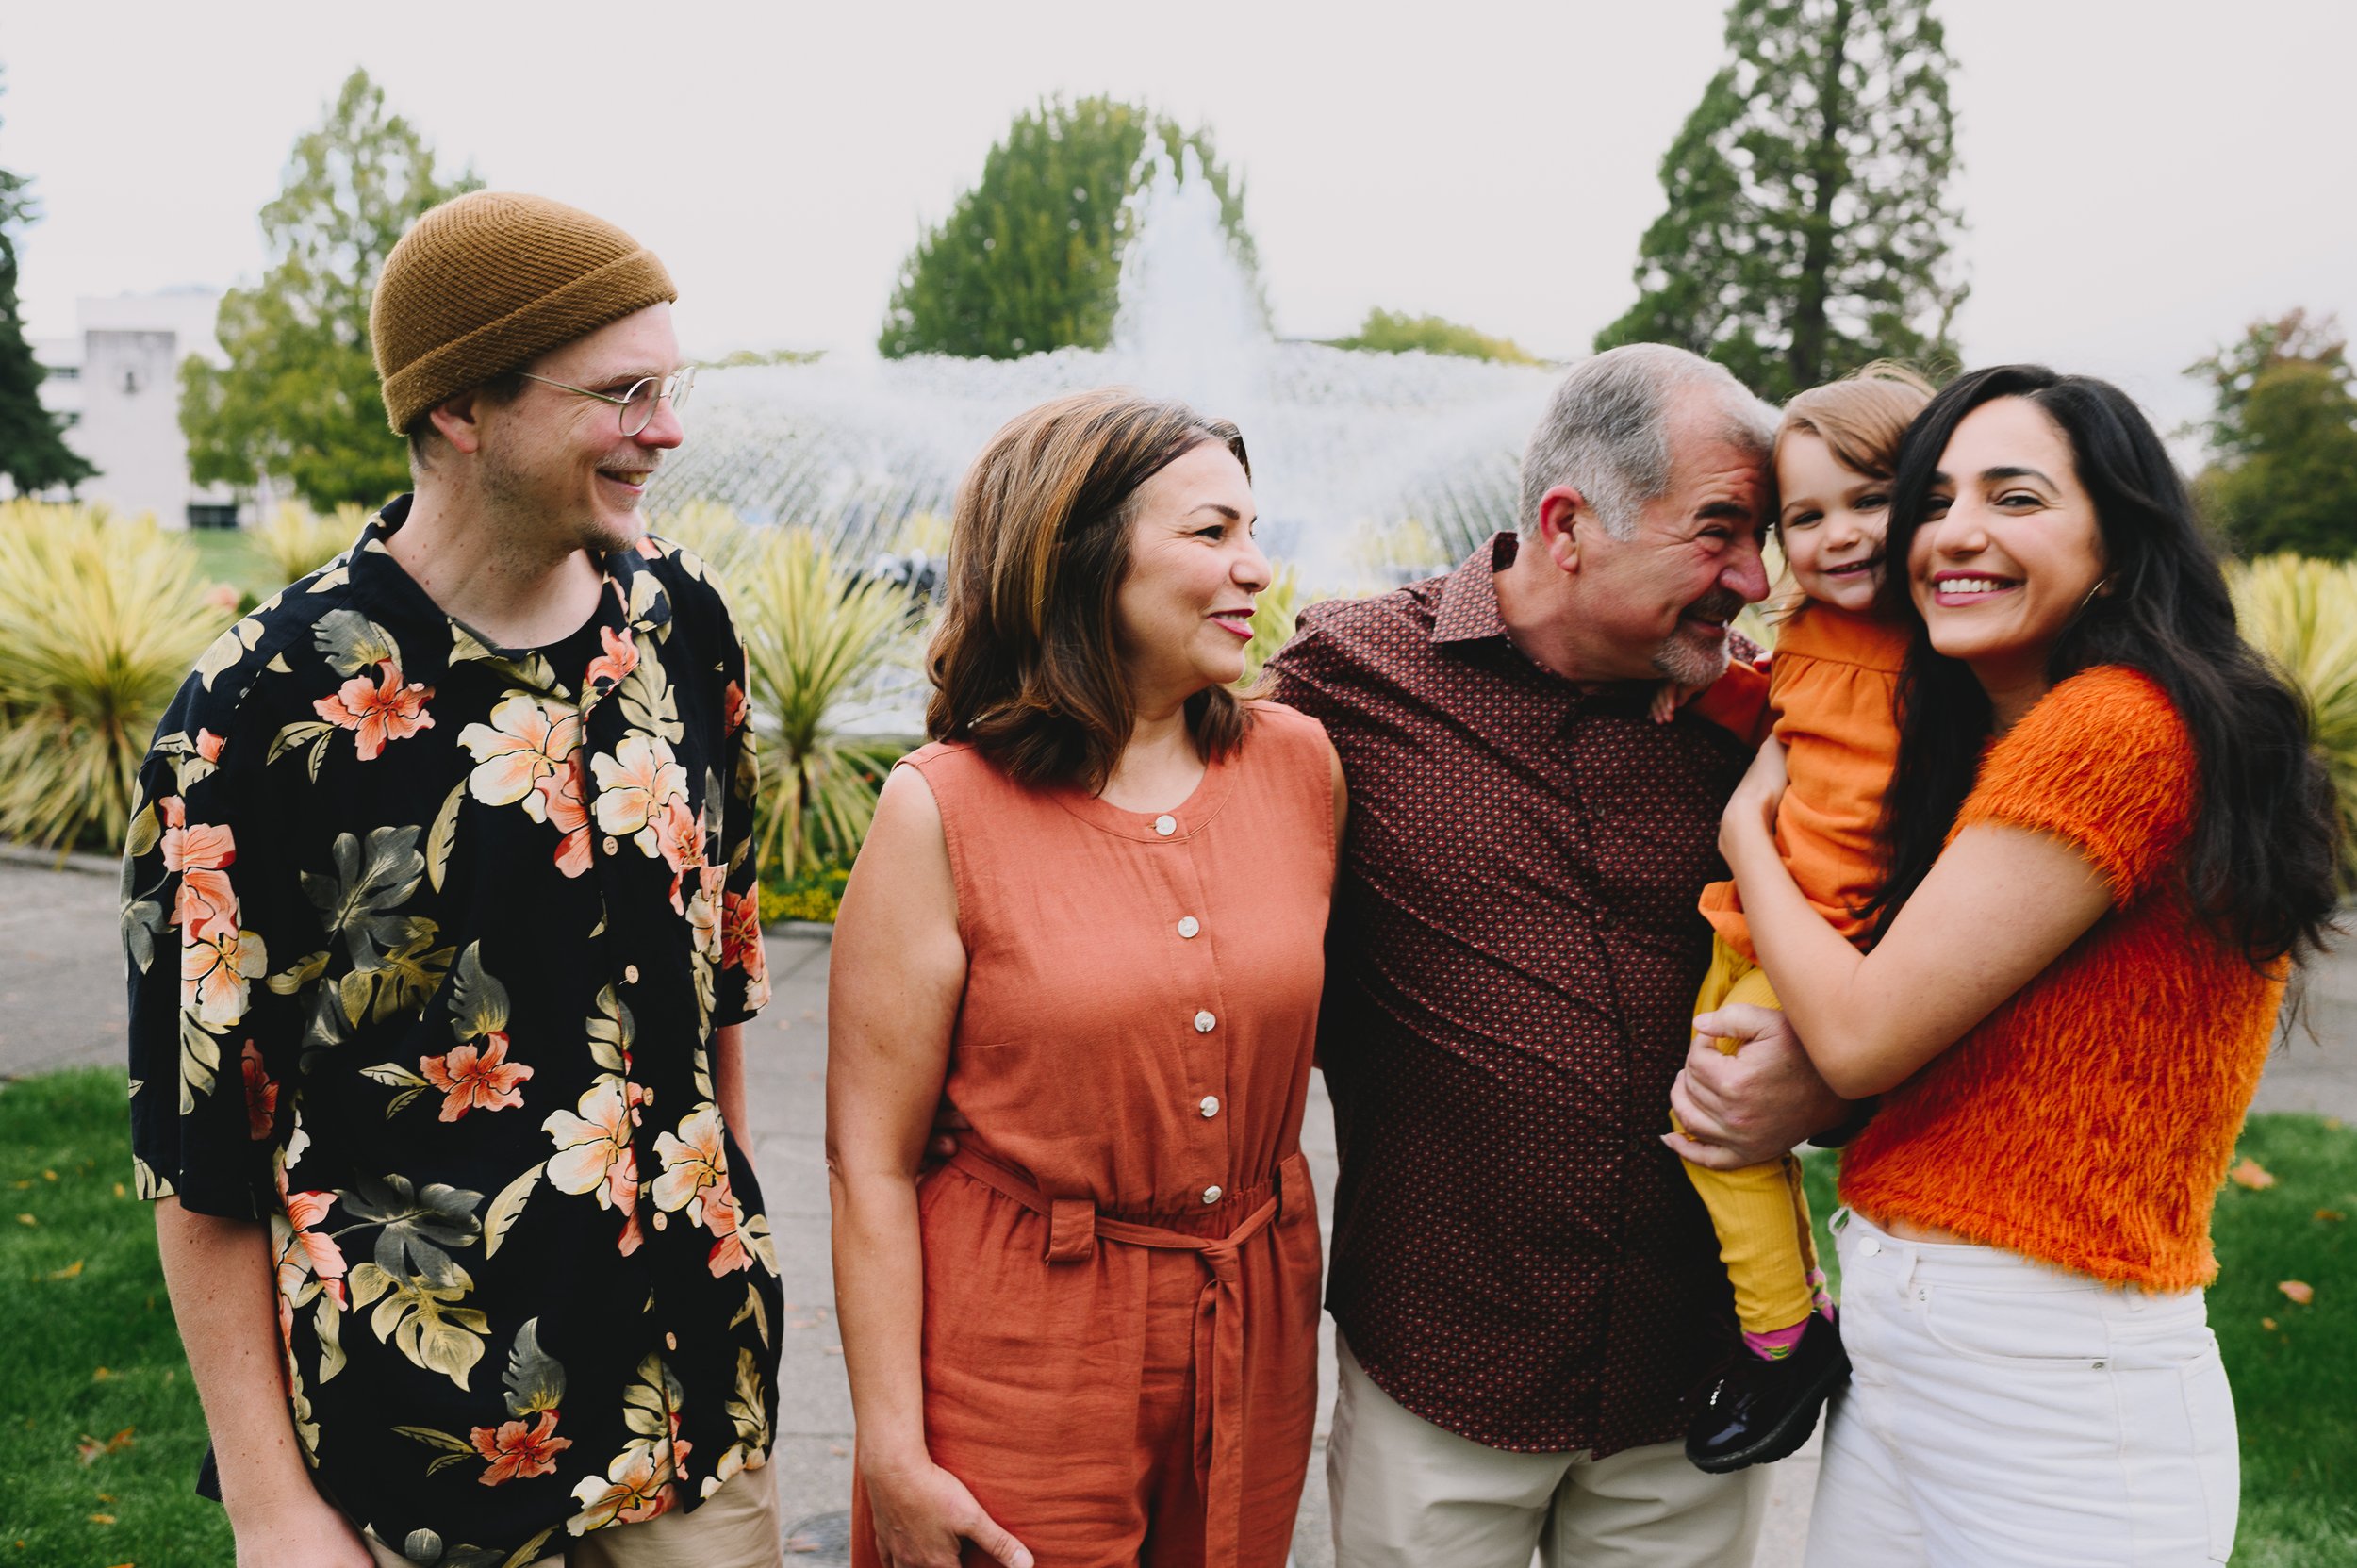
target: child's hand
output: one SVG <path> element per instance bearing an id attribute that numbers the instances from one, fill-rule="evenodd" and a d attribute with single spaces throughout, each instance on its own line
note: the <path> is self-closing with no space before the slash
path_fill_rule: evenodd
<path id="1" fill-rule="evenodd" d="M 1665 681 L 1656 691 L 1650 704 L 1650 716 L 1657 725 L 1671 722 L 1679 708 L 1708 688 L 1712 683 L 1707 682 L 1695 685 L 1686 685 Z"/>

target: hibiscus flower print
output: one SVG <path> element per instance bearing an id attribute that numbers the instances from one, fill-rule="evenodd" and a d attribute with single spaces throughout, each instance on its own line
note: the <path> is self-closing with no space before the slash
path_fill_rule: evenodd
<path id="1" fill-rule="evenodd" d="M 552 1410 L 540 1411 L 537 1424 L 529 1428 L 520 1419 L 504 1422 L 495 1429 L 476 1426 L 469 1434 L 476 1449 L 490 1462 L 479 1479 L 481 1485 L 494 1486 L 515 1478 L 532 1478 L 556 1472 L 555 1454 L 572 1445 L 570 1439 L 553 1436 L 559 1413 Z"/>
<path id="2" fill-rule="evenodd" d="M 434 725 L 426 705 L 435 693 L 421 683 L 404 685 L 398 667 L 390 659 L 378 662 L 382 684 L 372 684 L 365 673 L 346 681 L 336 695 L 316 700 L 313 705 L 319 716 L 341 728 L 356 731 L 356 754 L 361 761 L 374 760 L 390 741 L 409 736 Z"/>
<path id="3" fill-rule="evenodd" d="M 724 893 L 721 941 L 721 966 L 741 968 L 746 976 L 746 1006 L 759 1009 L 768 1001 L 769 991 L 756 892 L 740 893 Z"/>
<path id="4" fill-rule="evenodd" d="M 724 694 L 726 732 L 732 735 L 742 730 L 750 720 L 751 714 L 750 704 L 740 684 L 731 680 Z"/>
<path id="5" fill-rule="evenodd" d="M 485 804 L 503 805 L 522 801 L 526 814 L 536 821 L 546 819 L 548 801 L 536 786 L 561 772 L 581 743 L 580 714 L 568 704 L 515 691 L 501 701 L 489 713 L 489 723 L 472 722 L 460 732 L 459 740 L 478 764 L 469 777 L 469 793 Z"/>
<path id="6" fill-rule="evenodd" d="M 651 857 L 664 855 L 664 837 L 670 837 L 676 853 L 677 827 L 667 823 L 660 831 L 656 825 L 673 801 L 685 803 L 688 788 L 686 770 L 676 762 L 670 744 L 660 737 L 633 733 L 620 741 L 613 755 L 597 754 L 590 762 L 598 794 L 594 815 L 601 830 L 609 835 L 631 835 L 643 853 Z M 677 859 L 665 855 L 676 868 Z"/>
<path id="7" fill-rule="evenodd" d="M 720 913 L 727 872 L 724 867 L 701 866 L 696 868 L 697 891 L 687 900 L 683 912 L 693 934 L 697 952 L 712 963 L 719 963 L 724 949 Z"/>
<path id="8" fill-rule="evenodd" d="M 182 1008 L 217 1032 L 233 1027 L 242 1018 L 248 1001 L 250 982 L 267 972 L 267 955 L 264 941 L 256 933 L 216 924 L 184 943 L 181 959 Z"/>
<path id="9" fill-rule="evenodd" d="M 627 1217 L 618 1246 L 625 1256 L 635 1251 L 642 1240 L 635 1210 L 640 1187 L 632 1136 L 641 1115 L 638 1104 L 644 1090 L 610 1075 L 602 1077 L 579 1098 L 577 1113 L 554 1112 L 541 1125 L 554 1142 L 557 1151 L 546 1164 L 546 1177 L 557 1190 L 574 1194 L 596 1194 L 601 1209 L 620 1210 Z"/>
<path id="10" fill-rule="evenodd" d="M 578 1484 L 571 1494 L 582 1510 L 568 1521 L 568 1532 L 577 1535 L 614 1525 L 644 1522 L 669 1510 L 675 1499 L 670 1455 L 649 1439 L 632 1442 L 611 1465 L 606 1478 L 588 1477 Z"/>
<path id="11" fill-rule="evenodd" d="M 585 672 L 585 680 L 592 685 L 602 681 L 609 686 L 618 684 L 637 668 L 638 654 L 635 639 L 611 628 L 602 626 L 599 630 L 603 652 L 589 664 Z"/>
<path id="12" fill-rule="evenodd" d="M 349 1308 L 349 1297 L 345 1282 L 347 1264 L 333 1236 L 317 1229 L 335 1202 L 333 1193 L 290 1191 L 283 1166 L 276 1174 L 276 1182 L 290 1232 L 277 1258 L 276 1266 L 282 1313 L 288 1313 L 306 1282 L 315 1279 L 339 1308 Z"/>
<path id="13" fill-rule="evenodd" d="M 533 1067 L 505 1061 L 509 1039 L 504 1032 L 493 1032 L 479 1048 L 473 1041 L 462 1044 L 444 1055 L 421 1057 L 419 1067 L 428 1081 L 446 1095 L 438 1119 L 445 1122 L 456 1121 L 474 1109 L 492 1110 L 521 1107 L 523 1100 L 516 1086 L 533 1076 Z"/>
<path id="14" fill-rule="evenodd" d="M 555 772 L 539 780 L 535 785 L 542 803 L 543 819 L 559 830 L 562 836 L 553 856 L 554 864 L 565 876 L 574 879 L 585 874 L 592 866 L 588 810 L 585 801 L 584 769 L 586 755 L 576 749 Z"/>
<path id="15" fill-rule="evenodd" d="M 172 921 L 201 936 L 224 927 L 236 930 L 239 907 L 225 868 L 237 859 L 233 833 L 227 826 L 185 823 L 185 805 L 179 797 L 163 797 L 156 804 L 164 827 L 159 846 L 167 870 L 178 873 L 181 879 Z"/>
<path id="16" fill-rule="evenodd" d="M 650 1191 L 658 1208 L 672 1213 L 687 1207 L 702 1191 L 725 1181 L 726 1163 L 723 1125 L 717 1106 L 707 1102 L 691 1113 L 679 1126 L 676 1135 L 668 1131 L 658 1135 L 654 1148 L 666 1169 L 652 1183 Z"/>
<path id="17" fill-rule="evenodd" d="M 206 762 L 219 763 L 223 752 L 226 737 L 200 728 L 195 738 L 196 749 L 200 757 Z"/>
<path id="18" fill-rule="evenodd" d="M 241 1063 L 250 1139 L 259 1142 L 268 1139 L 274 1129 L 275 1113 L 281 1087 L 268 1077 L 260 1051 L 250 1039 L 242 1047 Z"/>

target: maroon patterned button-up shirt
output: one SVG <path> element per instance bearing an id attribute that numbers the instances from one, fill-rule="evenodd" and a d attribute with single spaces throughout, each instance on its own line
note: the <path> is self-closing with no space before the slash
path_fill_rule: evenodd
<path id="1" fill-rule="evenodd" d="M 1533 665 L 1507 638 L 1492 575 L 1512 561 L 1517 540 L 1503 534 L 1449 574 L 1371 600 L 1316 605 L 1271 666 L 1276 698 L 1322 720 L 1344 765 L 1351 799 L 1319 1035 L 1341 1146 L 1328 1305 L 1358 1360 L 1376 1383 L 1418 1416 L 1494 1448 L 1606 1453 L 1683 1436 L 1686 1399 L 1732 1343 L 1731 1301 L 1707 1219 L 1677 1161 L 1659 1142 L 1710 942 L 1696 895 L 1723 870 L 1715 849 L 1720 810 L 1748 758 L 1736 738 L 1690 711 L 1665 727 L 1648 718 L 1649 685 L 1582 688 Z"/>

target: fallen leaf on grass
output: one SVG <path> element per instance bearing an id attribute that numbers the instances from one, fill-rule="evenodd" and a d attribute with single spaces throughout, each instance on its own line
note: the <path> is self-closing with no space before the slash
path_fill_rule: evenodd
<path id="1" fill-rule="evenodd" d="M 79 1277 L 84 1267 L 84 1260 L 77 1259 L 65 1267 L 49 1273 L 47 1278 L 52 1280 L 65 1280 Z"/>
<path id="2" fill-rule="evenodd" d="M 118 1522 L 116 1516 L 104 1512 L 94 1512 L 88 1515 L 89 1521 L 94 1524 L 105 1526 L 112 1526 Z"/>
<path id="3" fill-rule="evenodd" d="M 118 1181 L 112 1184 L 113 1196 L 118 1198 L 124 1198 L 127 1195 L 127 1190 L 123 1182 Z"/>
<path id="4" fill-rule="evenodd" d="M 54 1169 L 45 1169 L 41 1173 L 43 1180 L 54 1182 L 59 1179 Z"/>
<path id="5" fill-rule="evenodd" d="M 2275 1331 L 2278 1328 L 2277 1321 L 2271 1317 L 2263 1316 L 2260 1321 L 2263 1329 L 2268 1331 Z"/>
<path id="6" fill-rule="evenodd" d="M 2293 1302 L 2303 1306 L 2312 1303 L 2314 1296 L 2313 1286 L 2299 1280 L 2285 1280 L 2279 1283 L 2279 1290 Z"/>
<path id="7" fill-rule="evenodd" d="M 18 1222 L 22 1225 L 30 1227 L 36 1226 L 40 1223 L 34 1214 L 27 1213 L 20 1213 L 16 1216 Z"/>
<path id="8" fill-rule="evenodd" d="M 2247 1155 L 2229 1171 L 2228 1179 L 2237 1184 L 2250 1190 L 2262 1190 L 2276 1185 L 2277 1178 Z"/>
<path id="9" fill-rule="evenodd" d="M 99 1459 L 136 1444 L 135 1428 L 125 1428 L 103 1443 L 85 1433 L 77 1442 L 76 1448 L 80 1462 L 87 1466 L 95 1462 Z"/>
<path id="10" fill-rule="evenodd" d="M 103 1365 L 94 1368 L 92 1381 L 102 1381 L 108 1380 L 112 1375 L 110 1369 Z"/>
<path id="11" fill-rule="evenodd" d="M 2314 1218 L 2318 1222 L 2334 1223 L 2344 1221 L 2346 1216 L 2343 1212 L 2329 1208 L 2318 1208 L 2314 1214 Z"/>
<path id="12" fill-rule="evenodd" d="M 95 1494 L 95 1501 L 106 1504 L 111 1504 L 117 1500 L 114 1494 L 101 1492 Z"/>

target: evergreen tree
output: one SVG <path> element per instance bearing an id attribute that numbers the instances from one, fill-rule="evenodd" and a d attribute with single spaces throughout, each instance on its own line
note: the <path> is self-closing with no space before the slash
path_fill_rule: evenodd
<path id="1" fill-rule="evenodd" d="M 59 486 L 72 487 L 94 475 L 95 470 L 65 443 L 58 420 L 40 401 L 39 387 L 45 374 L 24 335 L 17 293 L 19 266 L 14 234 L 39 218 L 26 176 L 0 169 L 0 474 L 7 474 L 20 493 L 35 493 Z"/>
<path id="2" fill-rule="evenodd" d="M 183 360 L 181 415 L 194 481 L 251 486 L 264 473 L 288 482 L 318 511 L 349 502 L 373 505 L 408 485 L 405 446 L 388 431 L 372 362 L 368 316 L 375 280 L 386 256 L 411 223 L 432 206 L 480 185 L 470 171 L 448 182 L 437 175 L 432 149 L 404 119 L 386 113 L 383 91 L 361 70 L 345 81 L 322 125 L 296 140 L 282 193 L 260 212 L 271 268 L 259 288 L 233 289 L 223 298 L 216 332 L 228 364 Z"/>
<path id="3" fill-rule="evenodd" d="M 1191 146 L 1220 200 L 1225 225 L 1245 268 L 1257 275 L 1257 255 L 1242 220 L 1243 184 L 1218 162 L 1208 132 L 1186 133 L 1171 119 L 1103 96 L 1072 103 L 1047 102 L 1018 117 L 986 157 L 980 182 L 959 199 L 949 215 L 920 240 L 905 261 L 880 335 L 878 350 L 889 358 L 924 353 L 1005 359 L 1066 346 L 1102 348 L 1111 340 L 1122 245 L 1128 239 L 1126 200 L 1149 134 L 1160 137 L 1174 162 Z"/>
<path id="4" fill-rule="evenodd" d="M 1660 165 L 1668 209 L 1644 234 L 1634 273 L 1640 299 L 1595 339 L 1598 350 L 1634 341 L 1670 341 L 1721 361 L 1763 396 L 1778 400 L 1883 357 L 1933 363 L 1955 358 L 1949 325 L 1966 292 L 1948 264 L 1960 220 L 1943 202 L 1955 159 L 1947 84 L 1953 68 L 1929 0 L 1733 0 L 1724 34 L 1731 59 L 1711 81 Z"/>
<path id="5" fill-rule="evenodd" d="M 2194 485 L 2203 513 L 2238 553 L 2254 555 L 2284 551 L 2338 560 L 2357 556 L 2357 401 L 2345 340 L 2332 318 L 2312 319 L 2296 309 L 2278 319 L 2255 321 L 2239 342 L 2189 368 L 2187 373 L 2211 383 L 2216 410 L 2205 425 L 2215 459 Z"/>

